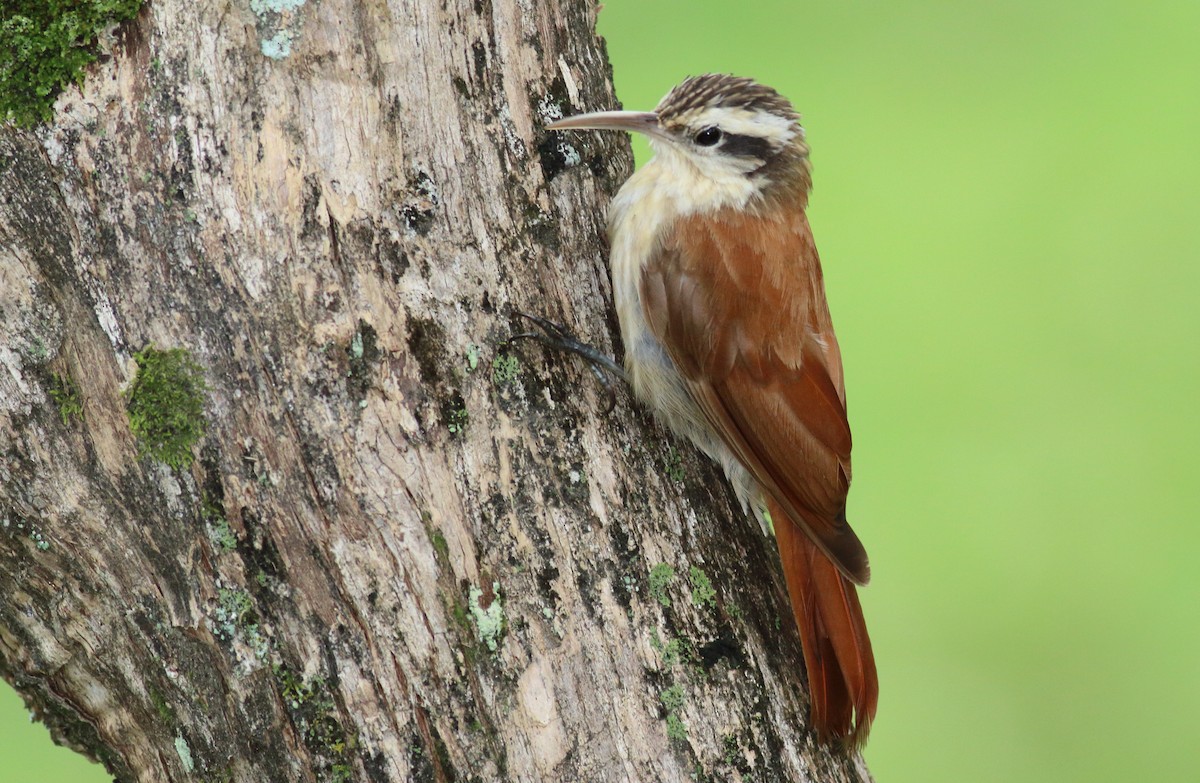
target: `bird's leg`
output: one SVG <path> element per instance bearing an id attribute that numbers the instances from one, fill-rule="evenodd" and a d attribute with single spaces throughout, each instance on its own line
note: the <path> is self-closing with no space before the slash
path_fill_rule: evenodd
<path id="1" fill-rule="evenodd" d="M 604 412 L 609 414 L 615 406 L 615 392 L 604 370 L 627 383 L 628 379 L 624 371 L 613 359 L 594 347 L 580 341 L 563 326 L 540 316 L 514 310 L 517 315 L 527 319 L 537 326 L 540 331 L 530 331 L 514 335 L 508 340 L 534 339 L 551 348 L 570 352 L 580 356 L 586 360 L 590 369 L 604 388 L 607 400 Z"/>

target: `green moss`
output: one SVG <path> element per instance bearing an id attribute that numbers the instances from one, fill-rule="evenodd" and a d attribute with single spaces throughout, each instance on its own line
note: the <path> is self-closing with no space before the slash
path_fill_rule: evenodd
<path id="1" fill-rule="evenodd" d="M 659 563 L 651 569 L 649 577 L 649 594 L 664 607 L 671 607 L 671 599 L 667 593 L 667 589 L 670 583 L 675 577 L 676 573 L 673 567 L 665 563 Z"/>
<path id="2" fill-rule="evenodd" d="M 345 783 L 353 779 L 352 755 L 357 746 L 356 738 L 346 732 L 338 720 L 330 688 L 324 679 L 318 676 L 304 681 L 285 665 L 274 665 L 273 672 L 285 703 L 306 747 L 319 758 L 319 780 L 334 783 Z"/>
<path id="3" fill-rule="evenodd" d="M 733 765 L 741 755 L 740 745 L 735 734 L 724 734 L 722 738 L 723 761 L 727 764 Z"/>
<path id="4" fill-rule="evenodd" d="M 687 729 L 686 725 L 680 717 L 675 713 L 669 713 L 666 718 L 667 730 L 667 735 L 670 740 L 681 742 L 687 740 Z"/>
<path id="5" fill-rule="evenodd" d="M 493 359 L 493 380 L 496 385 L 503 386 L 510 384 L 517 377 L 520 367 L 518 359 L 514 356 L 506 354 L 502 354 Z"/>
<path id="6" fill-rule="evenodd" d="M 0 0 L 0 120 L 11 120 L 26 127 L 52 118 L 54 100 L 66 86 L 83 81 L 83 69 L 97 58 L 97 39 L 107 26 L 135 18 L 144 0 Z"/>
<path id="7" fill-rule="evenodd" d="M 665 642 L 660 638 L 657 628 L 651 630 L 651 647 L 659 654 L 663 669 L 670 669 L 677 664 L 687 664 L 692 662 L 696 659 L 695 651 L 687 640 L 679 638 L 670 638 Z"/>
<path id="8" fill-rule="evenodd" d="M 680 454 L 674 447 L 669 449 L 665 462 L 665 472 L 668 477 L 677 483 L 682 481 L 685 475 Z"/>
<path id="9" fill-rule="evenodd" d="M 457 435 L 464 432 L 469 421 L 469 416 L 468 411 L 464 408 L 456 407 L 451 409 L 448 415 L 447 429 L 451 433 Z"/>
<path id="10" fill-rule="evenodd" d="M 150 700 L 159 716 L 165 723 L 174 723 L 176 719 L 175 713 L 171 706 L 167 703 L 165 698 L 157 689 L 152 686 L 148 686 L 148 693 Z"/>
<path id="11" fill-rule="evenodd" d="M 716 592 L 706 574 L 699 567 L 693 566 L 689 570 L 689 577 L 692 587 L 691 597 L 694 605 L 704 607 L 714 607 L 716 603 Z"/>
<path id="12" fill-rule="evenodd" d="M 666 717 L 667 733 L 668 738 L 675 741 L 686 741 L 687 733 L 686 725 L 678 714 L 684 703 L 684 693 L 682 687 L 678 685 L 672 685 L 660 693 L 660 701 L 667 713 Z"/>
<path id="13" fill-rule="evenodd" d="M 51 378 L 50 395 L 58 407 L 62 422 L 65 426 L 72 416 L 82 419 L 83 415 L 83 409 L 82 398 L 78 386 L 69 375 L 54 373 Z"/>
<path id="14" fill-rule="evenodd" d="M 134 355 L 138 373 L 128 393 L 127 411 L 132 431 L 138 442 L 138 458 L 149 456 L 177 469 L 189 466 L 195 460 L 190 448 L 205 434 L 206 424 L 203 413 L 207 389 L 201 368 L 185 349 L 178 348 L 164 351 L 148 347 Z"/>
<path id="15" fill-rule="evenodd" d="M 445 537 L 439 529 L 428 526 L 427 531 L 431 544 L 440 563 L 444 564 L 448 564 L 449 547 Z"/>

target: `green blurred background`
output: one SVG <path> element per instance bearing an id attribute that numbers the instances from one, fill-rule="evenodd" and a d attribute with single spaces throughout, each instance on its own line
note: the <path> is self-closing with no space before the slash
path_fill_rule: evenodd
<path id="1" fill-rule="evenodd" d="M 880 782 L 1200 781 L 1200 493 L 1197 489 L 1200 378 L 1200 2 L 704 2 L 608 0 L 600 17 L 624 107 L 648 110 L 675 83 L 689 74 L 720 70 L 754 77 L 790 96 L 804 117 L 816 170 L 811 214 L 845 362 L 855 446 L 851 519 L 872 557 L 873 581 L 862 593 L 883 683 L 879 715 L 865 755 Z"/>
<path id="2" fill-rule="evenodd" d="M 865 757 L 880 782 L 1196 781 L 1200 774 L 1200 578 L 1200 495 L 1194 475 L 1200 430 L 1200 233 L 1200 3 L 1008 2 L 1001 4 L 608 0 L 598 18 L 614 64 L 618 92 L 627 108 L 649 108 L 684 75 L 721 70 L 755 77 L 787 93 L 804 115 L 815 166 L 813 220 L 846 365 L 856 452 L 851 516 L 872 557 L 874 581 L 863 594 L 882 679 L 881 709 Z M 100 768 L 50 745 L 44 728 L 29 722 L 14 693 L 0 692 L 0 781 L 106 781 Z M 35 747 L 48 749 L 25 769 L 19 756 Z"/>

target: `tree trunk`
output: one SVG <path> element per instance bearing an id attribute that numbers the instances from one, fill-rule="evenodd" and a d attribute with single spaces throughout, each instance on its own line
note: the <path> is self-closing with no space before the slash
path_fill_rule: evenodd
<path id="1" fill-rule="evenodd" d="M 803 665 L 771 543 L 737 505 L 716 468 L 664 433 L 618 388 L 616 409 L 606 415 L 604 390 L 579 360 L 505 339 L 526 326 L 513 309 L 548 314 L 607 352 L 618 348 L 603 243 L 603 207 L 632 168 L 625 137 L 549 137 L 541 126 L 560 113 L 616 106 L 603 42 L 594 35 L 595 6 L 581 0 L 425 0 L 203 2 L 154 0 L 118 32 L 109 55 L 57 103 L 55 122 L 35 130 L 0 130 L 0 668 L 61 742 L 101 760 L 119 780 L 481 781 L 870 780 L 858 755 L 817 746 L 807 728 Z M 202 423 L 173 405 L 197 394 L 208 430 L 194 444 L 186 431 Z"/>

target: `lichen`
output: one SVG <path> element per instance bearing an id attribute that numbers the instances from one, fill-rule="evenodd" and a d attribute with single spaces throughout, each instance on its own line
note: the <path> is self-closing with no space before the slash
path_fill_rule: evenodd
<path id="1" fill-rule="evenodd" d="M 300 10 L 305 4 L 307 0 L 250 0 L 250 10 L 255 14 L 260 35 L 260 49 L 263 55 L 274 60 L 280 60 L 290 56 L 292 49 L 292 45 L 298 36 L 303 20 Z"/>
<path id="2" fill-rule="evenodd" d="M 52 119 L 54 102 L 64 87 L 83 82 L 83 68 L 95 61 L 99 52 L 98 40 L 114 25 L 135 18 L 144 0 L 6 0 L 1 6 L 4 17 L 0 24 L 0 79 L 0 121 L 11 120 L 23 127 Z"/>
<path id="3" fill-rule="evenodd" d="M 481 605 L 480 599 L 483 595 L 483 590 L 479 587 L 472 585 L 469 590 L 468 597 L 468 607 L 478 635 L 480 639 L 488 648 L 493 653 L 498 650 L 499 642 L 505 627 L 505 621 L 499 583 L 492 583 L 492 598 L 490 603 L 486 608 Z"/>
<path id="4" fill-rule="evenodd" d="M 238 544 L 238 537 L 219 508 L 215 509 L 206 502 L 202 510 L 202 515 L 207 524 L 210 539 L 219 551 L 229 552 L 235 550 Z"/>
<path id="5" fill-rule="evenodd" d="M 346 349 L 348 368 L 346 375 L 347 390 L 354 400 L 363 403 L 371 386 L 375 365 L 382 354 L 379 344 L 378 335 L 372 325 L 363 319 L 359 319 L 356 329 Z"/>
<path id="6" fill-rule="evenodd" d="M 190 773 L 194 771 L 195 767 L 194 761 L 188 744 L 182 734 L 177 734 L 174 741 L 174 746 L 179 757 L 182 767 L 186 773 Z"/>
<path id="7" fill-rule="evenodd" d="M 177 348 L 166 351 L 148 347 L 133 355 L 139 371 L 127 394 L 128 398 L 127 412 L 132 432 L 138 441 L 138 458 L 149 456 L 177 469 L 188 467 L 194 459 L 191 449 L 207 430 L 203 412 L 208 388 L 203 378 L 202 369 L 185 349 Z"/>

